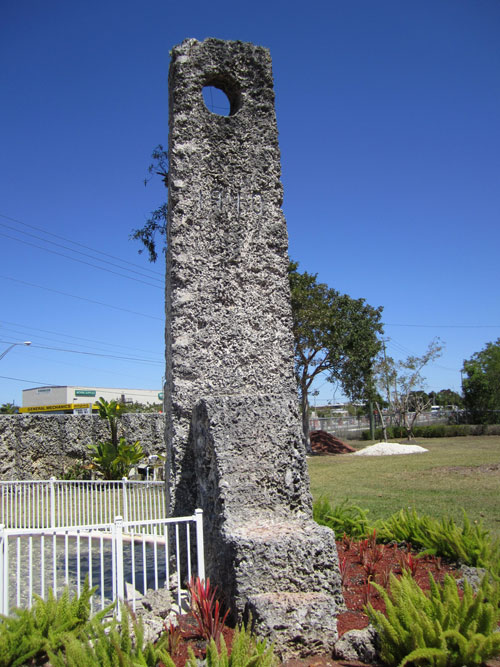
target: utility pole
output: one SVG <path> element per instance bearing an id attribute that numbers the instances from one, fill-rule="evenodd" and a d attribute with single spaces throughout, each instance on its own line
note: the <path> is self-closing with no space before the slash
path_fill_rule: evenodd
<path id="1" fill-rule="evenodd" d="M 390 388 L 388 368 L 386 352 L 386 341 L 384 338 L 382 341 L 384 360 L 384 371 L 386 387 L 386 392 L 388 407 L 390 411 L 390 422 L 392 426 L 392 404 L 390 392 Z"/>

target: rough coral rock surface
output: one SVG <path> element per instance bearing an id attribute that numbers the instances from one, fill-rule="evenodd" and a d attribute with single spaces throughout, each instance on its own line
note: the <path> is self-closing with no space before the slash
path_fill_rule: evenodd
<path id="1" fill-rule="evenodd" d="M 335 605 L 342 599 L 334 535 L 313 522 L 304 444 L 299 421 L 293 363 L 293 338 L 288 274 L 287 231 L 281 207 L 283 195 L 270 51 L 249 43 L 189 39 L 172 49 L 169 76 L 169 149 L 166 310 L 166 422 L 167 466 L 171 511 L 177 515 L 190 514 L 197 505 L 203 507 L 205 520 L 207 573 L 226 595 L 234 613 L 242 612 L 250 595 L 269 593 L 291 595 L 324 594 L 335 626 Z M 213 85 L 227 94 L 231 110 L 226 117 L 209 111 L 203 102 L 203 87 Z M 280 606 L 282 636 L 295 636 L 287 607 Z M 266 613 L 255 604 L 256 621 L 265 624 Z M 332 646 L 336 632 L 329 635 Z"/>
<path id="2" fill-rule="evenodd" d="M 249 595 L 246 611 L 249 616 L 257 622 L 260 636 L 269 639 L 274 642 L 275 651 L 283 661 L 291 657 L 305 657 L 313 653 L 318 654 L 331 651 L 331 646 L 337 635 L 335 616 L 335 606 L 329 596 L 321 593 L 278 593 L 274 592 Z"/>
<path id="3" fill-rule="evenodd" d="M 52 475 L 59 479 L 69 467 L 88 458 L 87 446 L 100 440 L 109 439 L 109 428 L 106 421 L 96 415 L 40 414 L 19 414 L 15 415 L 0 415 L 0 480 L 49 479 Z M 165 418 L 163 414 L 147 413 L 129 413 L 122 416 L 119 422 L 119 434 L 131 441 L 139 440 L 146 454 L 164 454 L 165 448 L 164 440 Z"/>
<path id="4" fill-rule="evenodd" d="M 194 508 L 194 469 L 190 434 L 192 410 L 199 398 L 216 395 L 296 394 L 293 370 L 293 342 L 288 278 L 287 231 L 281 207 L 283 195 L 270 54 L 267 49 L 246 43 L 207 39 L 203 43 L 190 38 L 172 49 L 169 77 L 169 189 L 167 235 L 166 339 L 167 437 L 173 508 L 181 513 Z M 202 90 L 205 85 L 215 85 L 225 92 L 231 102 L 231 113 L 227 117 L 211 113 L 204 104 Z"/>
<path id="5" fill-rule="evenodd" d="M 360 630 L 353 630 L 344 634 L 335 644 L 334 654 L 337 659 L 353 661 L 360 661 L 367 664 L 375 664 L 379 661 L 380 645 L 380 641 L 378 633 L 373 626 L 370 625 L 365 628 Z"/>

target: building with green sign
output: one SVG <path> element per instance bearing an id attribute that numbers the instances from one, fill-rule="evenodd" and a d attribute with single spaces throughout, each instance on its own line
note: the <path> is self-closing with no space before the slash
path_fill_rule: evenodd
<path id="1" fill-rule="evenodd" d="M 155 404 L 163 402 L 163 392 L 159 389 L 154 390 L 144 389 L 115 388 L 80 386 L 45 386 L 23 390 L 21 413 L 31 413 L 35 412 L 48 413 L 73 413 L 90 412 L 94 404 L 101 397 L 108 401 L 115 400 L 124 403 L 130 403 Z"/>

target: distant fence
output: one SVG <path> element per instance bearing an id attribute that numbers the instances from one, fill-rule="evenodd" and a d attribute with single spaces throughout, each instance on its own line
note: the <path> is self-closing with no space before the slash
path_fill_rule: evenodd
<path id="1" fill-rule="evenodd" d="M 103 608 L 111 601 L 128 599 L 135 611 L 136 600 L 149 589 L 169 588 L 173 580 L 177 593 L 177 608 L 181 608 L 181 583 L 195 575 L 205 578 L 202 511 L 197 509 L 192 516 L 166 519 L 165 482 L 115 481 L 69 481 L 52 479 L 45 481 L 0 481 L 0 613 L 7 614 L 13 606 L 32 606 L 35 594 L 45 598 L 50 586 L 57 597 L 65 586 L 79 595 L 87 575 L 91 586 L 97 586 L 91 605 Z"/>
<path id="2" fill-rule="evenodd" d="M 370 429 L 369 417 L 365 415 L 359 417 L 339 415 L 326 418 L 315 417 L 311 418 L 309 422 L 310 430 L 322 430 L 344 439 L 356 439 L 360 437 L 362 432 Z M 440 411 L 426 412 L 419 415 L 416 421 L 416 425 L 423 425 L 448 423 L 451 418 L 456 417 L 458 411 L 444 410 L 438 410 Z M 388 414 L 384 416 L 388 425 L 397 423 L 395 415 Z M 375 426 L 378 427 L 381 425 L 377 415 L 375 419 Z"/>

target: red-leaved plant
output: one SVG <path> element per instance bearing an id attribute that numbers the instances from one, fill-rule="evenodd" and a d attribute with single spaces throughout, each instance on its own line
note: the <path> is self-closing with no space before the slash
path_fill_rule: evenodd
<path id="1" fill-rule="evenodd" d="M 209 578 L 205 581 L 198 578 L 192 578 L 188 585 L 191 603 L 191 612 L 197 624 L 200 635 L 208 641 L 213 638 L 217 646 L 219 646 L 220 636 L 229 612 L 229 608 L 222 617 L 221 614 L 221 609 L 219 601 L 216 598 L 217 587 L 211 588 Z"/>
<path id="2" fill-rule="evenodd" d="M 406 571 L 410 573 L 412 577 L 415 577 L 417 570 L 419 562 L 417 557 L 415 557 L 410 553 L 406 553 L 402 552 L 398 554 L 398 558 L 402 574 Z"/>
<path id="3" fill-rule="evenodd" d="M 182 634 L 181 629 L 179 624 L 174 625 L 170 619 L 168 624 L 164 620 L 164 630 L 166 634 L 167 645 L 167 649 L 171 656 L 175 657 L 179 649 Z"/>
<path id="4" fill-rule="evenodd" d="M 346 581 L 347 573 L 350 567 L 347 556 L 343 556 L 342 558 L 339 558 L 339 568 L 341 580 L 341 585 L 345 585 Z"/>

